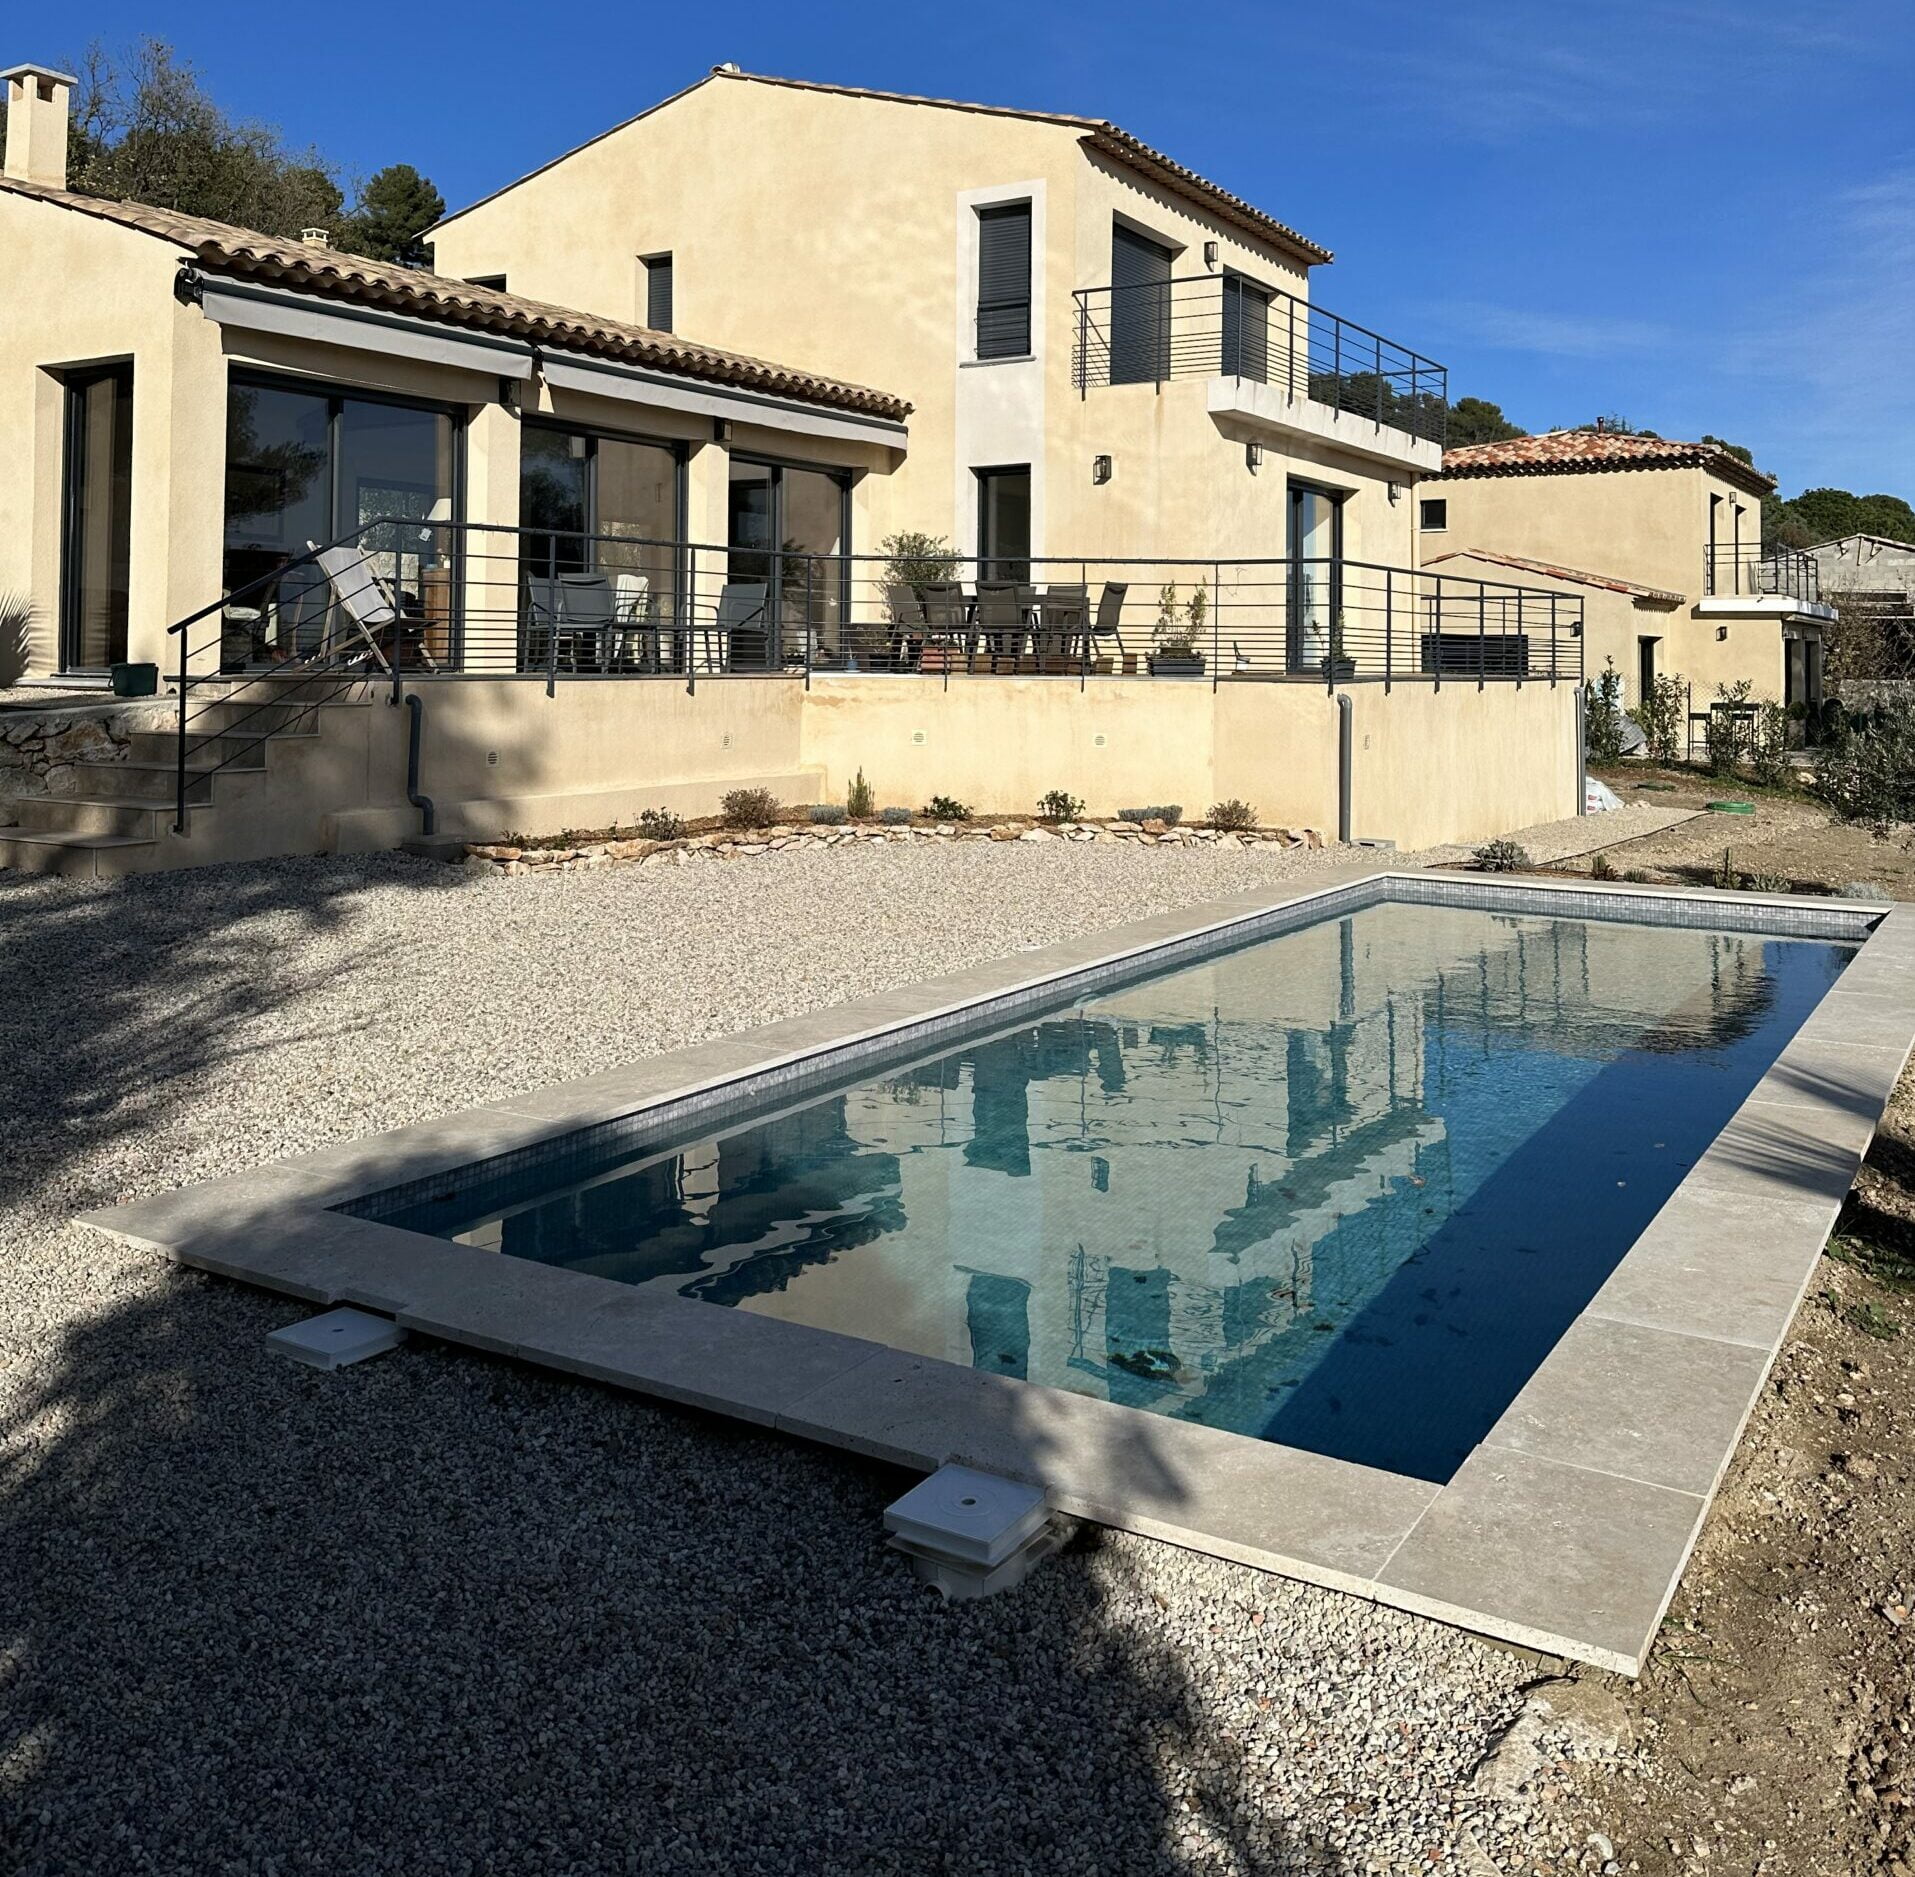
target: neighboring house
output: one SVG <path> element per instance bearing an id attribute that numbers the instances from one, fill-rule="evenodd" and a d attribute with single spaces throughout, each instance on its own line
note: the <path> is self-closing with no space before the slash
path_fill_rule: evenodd
<path id="1" fill-rule="evenodd" d="M 432 235 L 438 270 L 624 318 L 669 317 L 723 345 L 798 359 L 895 388 L 913 404 L 911 459 L 872 496 L 867 548 L 894 531 L 925 531 L 990 564 L 1019 565 L 1047 557 L 1330 556 L 1407 566 L 1413 555 L 1410 485 L 1438 468 L 1446 386 L 1442 367 L 1313 303 L 1310 270 L 1330 260 L 1328 250 L 1103 120 L 770 78 L 726 67 L 442 222 Z"/>
<path id="2" fill-rule="evenodd" d="M 1717 686 L 1748 680 L 1754 696 L 1790 703 L 1821 697 L 1822 632 L 1834 613 L 1818 596 L 1816 565 L 1805 555 L 1762 544 L 1761 502 L 1775 482 L 1719 446 L 1600 431 L 1557 431 L 1447 451 L 1441 475 L 1418 490 L 1419 561 L 1426 571 L 1493 565 L 1595 570 L 1562 576 L 1580 587 L 1603 581 L 1629 599 L 1590 608 L 1584 664 L 1591 681 L 1613 661 L 1627 705 L 1637 705 L 1653 677 L 1672 674 L 1688 682 L 1698 711 L 1714 697 Z"/>
<path id="3" fill-rule="evenodd" d="M 1861 628 L 1848 640 L 1851 656 L 1845 659 L 1845 680 L 1904 679 L 1915 667 L 1915 544 L 1862 533 L 1818 545 L 1806 551 L 1818 570 L 1823 597 L 1842 611 L 1845 623 Z"/>
<path id="4" fill-rule="evenodd" d="M 1474 838 L 1575 810 L 1579 607 L 1572 598 L 1517 578 L 1427 580 L 1410 566 L 1409 479 L 1435 464 L 1441 373 L 1311 309 L 1300 295 L 1318 248 L 1109 127 L 723 78 L 447 225 L 445 254 L 489 216 L 550 244 L 435 274 L 340 252 L 64 188 L 70 78 L 28 65 L 10 71 L 0 221 L 0 593 L 30 602 L 30 677 L 74 689 L 155 664 L 174 694 L 114 741 L 75 732 L 0 804 L 0 863 L 90 873 L 391 844 L 420 830 L 473 838 L 629 823 L 647 806 L 710 814 L 729 789 L 760 786 L 795 804 L 841 797 L 860 767 L 893 804 L 945 794 L 1003 813 L 1062 787 L 1095 806 L 1247 799 L 1270 821 L 1417 844 Z M 899 529 L 955 536 L 968 558 L 899 564 L 880 543 Z M 820 215 L 858 177 L 855 217 Z"/>

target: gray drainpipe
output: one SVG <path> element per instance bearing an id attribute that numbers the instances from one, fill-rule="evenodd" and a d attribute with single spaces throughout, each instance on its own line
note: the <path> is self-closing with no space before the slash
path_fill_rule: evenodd
<path id="1" fill-rule="evenodd" d="M 403 699 L 409 712 L 406 790 L 408 802 L 422 813 L 422 834 L 430 838 L 436 834 L 436 810 L 431 798 L 421 793 L 419 788 L 424 716 L 423 700 L 416 694 L 408 692 Z"/>
<path id="2" fill-rule="evenodd" d="M 1587 691 L 1585 686 L 1579 685 L 1576 690 L 1575 727 L 1577 758 L 1577 799 L 1575 813 L 1579 816 L 1587 813 L 1587 765 L 1586 730 Z"/>
<path id="3" fill-rule="evenodd" d="M 1338 716 L 1338 839 L 1341 844 L 1350 844 L 1352 840 L 1353 702 L 1348 692 L 1339 692 L 1337 696 Z"/>

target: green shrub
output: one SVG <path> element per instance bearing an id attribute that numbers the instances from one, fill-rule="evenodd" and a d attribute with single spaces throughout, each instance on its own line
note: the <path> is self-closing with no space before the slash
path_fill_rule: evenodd
<path id="1" fill-rule="evenodd" d="M 1525 849 L 1511 840 L 1499 838 L 1485 843 L 1474 850 L 1473 861 L 1477 870 L 1488 872 L 1513 872 L 1528 868 L 1530 859 Z"/>
<path id="2" fill-rule="evenodd" d="M 853 819 L 869 819 L 875 810 L 875 795 L 860 766 L 847 792 L 846 813 Z"/>
<path id="3" fill-rule="evenodd" d="M 1649 883 L 1650 875 L 1642 869 L 1629 869 L 1622 872 L 1621 879 L 1627 883 L 1642 884 Z"/>
<path id="4" fill-rule="evenodd" d="M 1672 763 L 1680 758 L 1686 722 L 1688 690 L 1678 675 L 1669 674 L 1654 678 L 1649 693 L 1630 714 L 1644 734 L 1649 758 L 1660 763 Z"/>
<path id="5" fill-rule="evenodd" d="M 1054 789 L 1041 796 L 1037 805 L 1038 818 L 1046 821 L 1059 822 L 1079 820 L 1085 812 L 1085 803 L 1065 790 Z"/>
<path id="6" fill-rule="evenodd" d="M 923 819 L 935 822 L 968 822 L 973 814 L 969 806 L 947 795 L 939 794 L 930 798 L 921 812 Z"/>
<path id="7" fill-rule="evenodd" d="M 773 826 L 779 820 L 780 804 L 769 790 L 757 788 L 730 791 L 722 798 L 721 811 L 724 822 L 729 828 L 742 830 L 759 829 Z"/>
<path id="8" fill-rule="evenodd" d="M 1591 861 L 1589 876 L 1592 880 L 1608 881 L 1616 878 L 1616 871 L 1606 854 L 1598 852 Z"/>
<path id="9" fill-rule="evenodd" d="M 1257 825 L 1257 812 L 1254 806 L 1238 798 L 1230 798 L 1212 805 L 1208 812 L 1208 826 L 1219 831 L 1236 832 L 1254 829 Z"/>
<path id="10" fill-rule="evenodd" d="M 641 811 L 637 819 L 637 829 L 641 838 L 663 841 L 682 839 L 686 830 L 684 821 L 669 809 L 656 808 Z"/>
<path id="11" fill-rule="evenodd" d="M 836 826 L 844 824 L 848 818 L 847 810 L 844 806 L 834 803 L 816 803 L 809 807 L 809 820 L 813 825 Z"/>
<path id="12" fill-rule="evenodd" d="M 913 814 L 909 808 L 900 806 L 888 806 L 880 810 L 878 818 L 885 825 L 909 825 L 913 820 Z"/>
<path id="13" fill-rule="evenodd" d="M 1759 870 L 1741 875 L 1739 883 L 1740 889 L 1745 891 L 1776 894 L 1791 893 L 1794 889 L 1794 881 L 1789 875 Z"/>
<path id="14" fill-rule="evenodd" d="M 1166 804 L 1119 809 L 1119 819 L 1138 824 L 1151 820 L 1160 820 L 1168 827 L 1176 826 L 1181 820 L 1183 813 L 1182 805 Z"/>
<path id="15" fill-rule="evenodd" d="M 951 582 L 957 575 L 958 557 L 945 537 L 912 531 L 885 536 L 880 545 L 887 562 L 886 573 L 894 583 L 912 588 Z"/>
<path id="16" fill-rule="evenodd" d="M 1809 789 L 1845 820 L 1869 825 L 1879 833 L 1915 821 L 1915 703 L 1899 699 L 1879 704 L 1863 719 L 1860 728 L 1845 729 L 1832 744 L 1818 751 Z"/>
<path id="17" fill-rule="evenodd" d="M 1790 725 L 1790 713 L 1775 701 L 1764 701 L 1760 706 L 1754 730 L 1751 764 L 1755 781 L 1768 786 L 1778 785 L 1788 777 L 1790 766 L 1788 758 Z"/>
<path id="18" fill-rule="evenodd" d="M 1601 764 L 1614 764 L 1622 759 L 1623 718 L 1621 707 L 1621 679 L 1611 659 L 1606 661 L 1605 669 L 1589 687 L 1585 705 L 1585 747 L 1589 760 Z"/>

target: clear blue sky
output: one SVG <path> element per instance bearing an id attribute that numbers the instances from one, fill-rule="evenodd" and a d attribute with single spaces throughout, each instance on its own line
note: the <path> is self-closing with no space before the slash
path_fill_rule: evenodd
<path id="1" fill-rule="evenodd" d="M 362 0 L 280 9 L 216 0 L 97 1 L 10 0 L 0 32 L 0 61 L 70 58 L 87 39 L 158 35 L 198 66 L 221 104 L 316 144 L 348 175 L 409 159 L 458 206 L 731 59 L 758 71 L 1106 116 L 1337 251 L 1315 278 L 1318 301 L 1447 363 L 1453 395 L 1486 395 L 1532 430 L 1613 411 L 1670 436 L 1716 433 L 1749 445 L 1789 492 L 1821 484 L 1915 496 L 1915 0 L 1352 0 L 1194 5 L 981 0 L 932 12 L 903 4 L 602 4 L 372 4 Z M 777 152 L 739 150 L 733 162 L 775 164 Z"/>

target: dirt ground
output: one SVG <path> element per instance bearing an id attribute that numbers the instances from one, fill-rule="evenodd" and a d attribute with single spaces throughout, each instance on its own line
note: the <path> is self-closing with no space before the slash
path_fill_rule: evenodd
<path id="1" fill-rule="evenodd" d="M 1538 1770 L 1529 1790 L 1582 1838 L 1581 1868 L 1630 1872 L 1915 1877 L 1915 1069 L 1903 1079 L 1742 1443 L 1641 1680 L 1574 1671 L 1575 1692 L 1615 1741 L 1615 1754 Z M 1825 810 L 1800 795 L 1735 787 L 1692 774 L 1631 769 L 1604 775 L 1625 801 L 1751 800 L 1750 818 L 1710 814 L 1608 850 L 1611 867 L 1667 882 L 1713 880 L 1728 846 L 1732 871 L 1785 876 L 1809 892 L 1868 882 L 1901 899 L 1915 899 L 1915 858 L 1902 844 L 1832 823 Z"/>
<path id="2" fill-rule="evenodd" d="M 1766 790 L 1684 769 L 1657 769 L 1634 763 L 1595 771 L 1626 803 L 1702 809 L 1707 801 L 1746 801 L 1753 811 L 1747 815 L 1703 811 L 1690 821 L 1605 850 L 1608 862 L 1617 872 L 1638 871 L 1660 884 L 1719 884 L 1726 851 L 1730 871 L 1738 876 L 1765 875 L 1803 891 L 1840 891 L 1859 882 L 1876 887 L 1898 900 L 1915 900 L 1915 848 L 1896 838 L 1880 839 L 1865 828 L 1838 823 L 1827 809 L 1795 790 Z M 1591 863 L 1587 857 L 1570 865 L 1586 873 Z"/>

